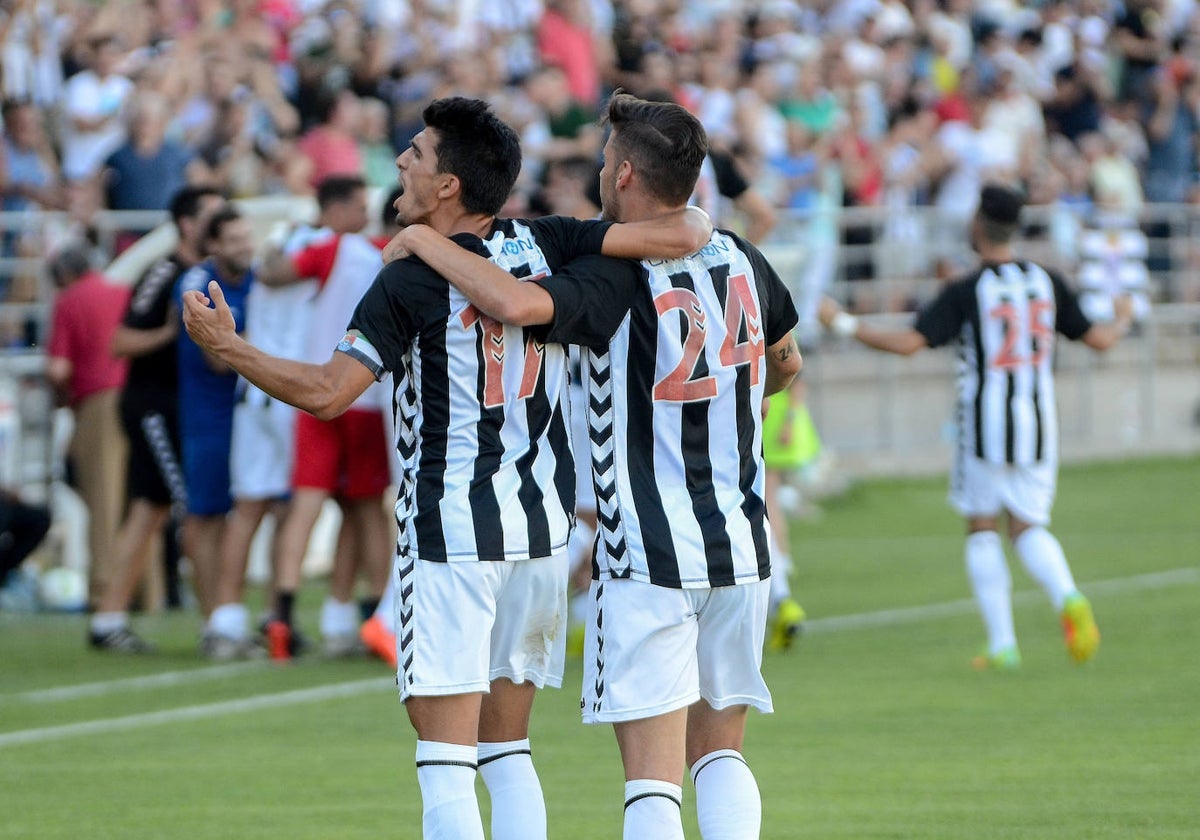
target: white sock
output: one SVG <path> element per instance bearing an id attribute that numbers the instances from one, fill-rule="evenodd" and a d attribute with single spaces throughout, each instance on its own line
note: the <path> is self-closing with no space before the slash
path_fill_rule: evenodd
<path id="1" fill-rule="evenodd" d="M 568 546 L 568 553 L 570 565 L 572 569 L 581 563 L 586 563 L 590 564 L 596 531 L 592 525 L 582 519 L 577 518 L 575 527 L 570 536 Z"/>
<path id="2" fill-rule="evenodd" d="M 1027 529 L 1014 542 L 1014 548 L 1026 569 L 1048 595 L 1055 610 L 1060 611 L 1066 598 L 1077 590 L 1060 542 L 1042 526 L 1035 526 Z"/>
<path id="3" fill-rule="evenodd" d="M 478 767 L 491 799 L 491 840 L 545 840 L 547 833 L 546 809 L 541 785 L 532 761 L 529 739 L 519 741 L 483 743 L 478 744 Z"/>
<path id="4" fill-rule="evenodd" d="M 682 790 L 680 786 L 658 780 L 642 779 L 625 782 L 624 840 L 684 840 L 681 813 Z"/>
<path id="5" fill-rule="evenodd" d="M 90 622 L 90 631 L 98 635 L 107 635 L 128 627 L 129 623 L 128 614 L 122 611 L 116 612 L 97 612 L 92 615 Z"/>
<path id="6" fill-rule="evenodd" d="M 393 635 L 397 632 L 398 623 L 396 613 L 397 607 L 395 586 L 398 573 L 397 568 L 398 558 L 394 557 L 386 585 L 375 611 L 373 617 L 381 622 Z"/>
<path id="7" fill-rule="evenodd" d="M 240 603 L 221 604 L 214 609 L 209 618 L 206 628 L 212 633 L 229 638 L 241 640 L 247 638 L 249 631 L 250 616 L 248 608 Z"/>
<path id="8" fill-rule="evenodd" d="M 999 535 L 994 531 L 979 531 L 967 536 L 965 555 L 967 570 L 977 604 L 987 631 L 989 653 L 995 654 L 1001 650 L 1016 644 L 1011 603 L 1011 579 Z"/>
<path id="9" fill-rule="evenodd" d="M 772 613 L 785 600 L 791 598 L 791 593 L 789 577 L 792 566 L 792 560 L 789 553 L 782 551 L 772 533 L 770 542 L 771 558 L 771 570 L 769 600 L 769 608 Z"/>
<path id="10" fill-rule="evenodd" d="M 423 805 L 423 840 L 484 840 L 482 822 L 474 786 L 476 773 L 477 747 L 437 742 L 418 741 L 416 748 L 416 764 Z"/>
<path id="11" fill-rule="evenodd" d="M 323 601 L 319 621 L 319 628 L 321 636 L 326 638 L 356 635 L 360 621 L 360 616 L 357 604 L 353 602 L 341 602 L 330 596 Z"/>
<path id="12" fill-rule="evenodd" d="M 734 750 L 725 749 L 709 753 L 695 762 L 691 774 L 696 793 L 696 806 L 701 837 L 705 840 L 758 840 L 761 827 L 761 796 L 754 776 L 741 754 Z"/>

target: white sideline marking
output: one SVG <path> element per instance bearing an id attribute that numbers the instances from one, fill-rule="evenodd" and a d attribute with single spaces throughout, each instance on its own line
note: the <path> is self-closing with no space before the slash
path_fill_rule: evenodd
<path id="1" fill-rule="evenodd" d="M 947 602 L 806 620 L 804 624 L 804 634 L 819 633 L 916 623 L 927 619 L 953 616 L 976 611 L 974 599 L 960 599 Z M 1109 593 L 1161 588 L 1200 581 L 1200 569 L 1191 567 L 1161 572 L 1089 582 L 1083 586 L 1087 593 Z M 1040 590 L 1028 590 L 1013 594 L 1013 605 L 1022 604 L 1045 597 Z"/>
<path id="2" fill-rule="evenodd" d="M 271 694 L 263 694 L 241 699 L 204 704 L 116 718 L 101 719 L 65 725 L 17 731 L 0 735 L 0 748 L 94 734 L 105 734 L 159 724 L 198 720 L 263 709 L 269 709 L 352 696 L 394 687 L 394 678 L 376 678 L 367 679 Z"/>
<path id="3" fill-rule="evenodd" d="M 19 699 L 36 703 L 59 702 L 98 696 L 129 690 L 142 690 L 169 687 L 232 676 L 264 667 L 265 662 L 244 662 L 176 671 L 169 671 L 151 675 L 80 684 L 24 692 L 14 696 Z"/>
<path id="4" fill-rule="evenodd" d="M 359 680 L 279 693 L 257 695 L 242 699 L 210 703 L 160 711 L 0 734 L 0 748 L 94 734 L 103 734 L 141 728 L 149 725 L 206 719 L 232 714 L 353 696 L 394 687 L 394 677 Z M 962 614 L 976 609 L 970 598 L 914 607 L 812 619 L 805 623 L 805 633 L 817 633 L 914 623 L 929 619 Z M 1188 567 L 1168 571 L 1090 582 L 1085 587 L 1089 593 L 1113 593 L 1163 588 L 1200 581 L 1200 568 Z M 1044 597 L 1040 592 L 1031 590 L 1015 594 L 1014 603 L 1021 603 Z M 152 679 L 148 677 L 90 684 L 101 687 Z M 175 672 L 178 680 L 192 672 Z M 261 663 L 244 663 L 242 667 L 257 665 Z M 219 666 L 228 669 L 234 666 Z"/>

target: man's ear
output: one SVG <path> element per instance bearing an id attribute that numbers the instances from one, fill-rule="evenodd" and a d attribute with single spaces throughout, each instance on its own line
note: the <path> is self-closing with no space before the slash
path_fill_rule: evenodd
<path id="1" fill-rule="evenodd" d="M 627 188 L 633 176 L 633 169 L 629 160 L 623 160 L 619 166 L 615 180 L 615 187 L 622 189 Z"/>
<path id="2" fill-rule="evenodd" d="M 457 175 L 446 173 L 438 177 L 440 182 L 437 191 L 437 197 L 442 200 L 449 200 L 461 193 L 461 183 Z"/>

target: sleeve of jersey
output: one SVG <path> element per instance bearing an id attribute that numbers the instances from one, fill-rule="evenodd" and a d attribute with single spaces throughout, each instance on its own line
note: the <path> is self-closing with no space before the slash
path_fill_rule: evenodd
<path id="1" fill-rule="evenodd" d="M 298 277 L 306 279 L 315 277 L 322 285 L 328 278 L 334 265 L 340 238 L 335 236 L 304 248 L 292 256 L 293 267 Z"/>
<path id="2" fill-rule="evenodd" d="M 798 314 L 790 292 L 777 273 L 764 256 L 757 248 L 739 237 L 735 240 L 743 252 L 747 255 L 755 274 L 755 280 L 765 311 L 763 318 L 766 331 L 766 341 L 768 347 L 785 338 L 798 322 Z"/>
<path id="3" fill-rule="evenodd" d="M 919 314 L 913 328 L 925 338 L 927 346 L 934 348 L 942 346 L 952 341 L 960 334 L 965 316 L 961 300 L 965 288 L 964 284 L 956 283 L 946 289 L 925 308 Z"/>
<path id="4" fill-rule="evenodd" d="M 350 356 L 365 366 L 378 382 L 388 373 L 399 368 L 419 329 L 413 313 L 419 311 L 420 301 L 428 297 L 428 270 L 422 271 L 414 260 L 403 260 L 386 265 L 363 296 L 350 319 L 346 334 L 334 349 Z"/>
<path id="5" fill-rule="evenodd" d="M 534 281 L 549 293 L 554 303 L 554 317 L 551 323 L 532 331 L 539 340 L 555 343 L 576 344 L 592 348 L 602 348 L 606 346 L 624 319 L 642 282 L 642 273 L 639 265 L 630 261 L 612 259 L 596 255 L 572 261 L 567 268 L 548 277 Z"/>
<path id="6" fill-rule="evenodd" d="M 1077 297 L 1058 274 L 1049 272 L 1054 289 L 1056 310 L 1056 330 L 1070 340 L 1078 340 L 1091 328 L 1092 323 L 1082 311 Z"/>
<path id="7" fill-rule="evenodd" d="M 718 151 L 709 151 L 717 184 L 718 192 L 724 197 L 735 200 L 748 190 L 750 185 L 737 169 L 732 156 Z"/>
<path id="8" fill-rule="evenodd" d="M 552 271 L 556 271 L 578 257 L 600 254 L 608 229 L 613 222 L 595 220 L 583 221 L 563 216 L 548 216 L 524 222 L 528 224 Z"/>

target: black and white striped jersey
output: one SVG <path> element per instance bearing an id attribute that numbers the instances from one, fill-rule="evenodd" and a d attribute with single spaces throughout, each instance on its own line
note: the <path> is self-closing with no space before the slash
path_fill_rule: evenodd
<path id="1" fill-rule="evenodd" d="M 982 265 L 979 271 L 948 286 L 918 317 L 915 327 L 931 348 L 955 342 L 959 352 L 957 422 L 960 448 L 990 463 L 1026 465 L 1057 459 L 1058 446 L 1052 348 L 1056 332 L 1076 341 L 1092 326 L 1081 310 L 1078 299 L 1057 275 L 1029 261 Z"/>
<path id="2" fill-rule="evenodd" d="M 635 262 L 593 257 L 573 261 L 566 269 L 538 282 L 553 296 L 556 315 L 544 334 L 548 340 L 584 344 L 583 375 L 588 388 L 592 470 L 598 505 L 599 528 L 594 574 L 598 579 L 629 577 L 669 588 L 701 588 L 750 583 L 770 576 L 770 560 L 764 502 L 761 419 L 766 373 L 765 348 L 786 337 L 798 319 L 788 291 L 758 250 L 732 234 L 718 230 L 702 250 L 684 259 Z"/>
<path id="3" fill-rule="evenodd" d="M 564 347 L 537 341 L 528 329 L 504 325 L 482 314 L 457 290 L 415 257 L 386 265 L 362 299 L 338 348 L 366 365 L 378 379 L 392 373 L 397 452 L 401 468 L 396 514 L 400 528 L 399 547 L 411 557 L 434 561 L 499 561 L 544 557 L 565 548 L 573 521 L 575 485 L 566 402 L 567 361 Z M 459 234 L 454 240 L 521 278 L 543 277 L 578 255 L 598 253 L 609 224 L 552 217 L 530 221 L 497 220 L 488 239 Z"/>

